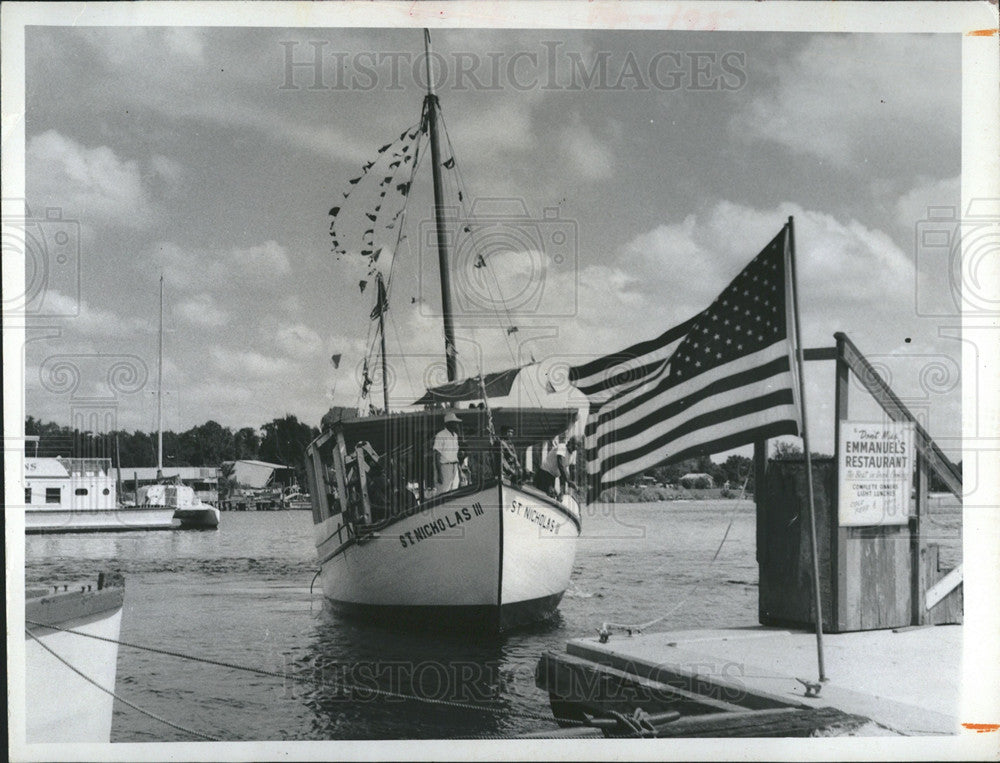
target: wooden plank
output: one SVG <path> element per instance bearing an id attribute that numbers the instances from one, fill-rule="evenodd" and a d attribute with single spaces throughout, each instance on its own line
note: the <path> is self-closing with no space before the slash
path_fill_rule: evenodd
<path id="1" fill-rule="evenodd" d="M 918 457 L 917 462 L 916 496 L 913 515 L 910 520 L 910 544 L 911 624 L 920 625 L 927 622 L 926 609 L 924 605 L 927 581 L 925 577 L 923 559 L 925 552 L 922 537 L 923 518 L 927 513 L 929 481 L 929 467 L 924 457 Z"/>
<path id="2" fill-rule="evenodd" d="M 681 718 L 658 728 L 658 737 L 664 738 L 691 737 L 726 737 L 735 738 L 754 737 L 808 737 L 819 731 L 834 728 L 845 730 L 857 728 L 868 722 L 867 718 L 846 713 L 833 707 L 825 706 L 816 708 L 796 708 L 763 710 L 739 714 L 715 714 Z"/>
<path id="3" fill-rule="evenodd" d="M 955 497 L 962 499 L 962 478 L 957 469 L 932 440 L 930 436 L 917 420 L 845 334 L 838 332 L 835 336 L 838 342 L 838 349 L 844 359 L 859 380 L 874 398 L 894 421 L 913 421 L 915 432 L 915 442 L 918 452 L 926 458 L 930 467 L 946 485 Z"/>
<path id="4" fill-rule="evenodd" d="M 840 632 L 850 629 L 849 624 L 853 615 L 848 609 L 847 600 L 847 590 L 848 586 L 847 571 L 848 558 L 846 551 L 848 534 L 846 528 L 839 526 L 839 471 L 834 474 L 832 507 L 830 519 L 831 547 L 831 559 L 834 569 L 831 576 L 833 587 L 834 613 L 831 632 Z M 841 340 L 837 339 L 837 358 L 835 373 L 835 421 L 834 444 L 835 449 L 834 462 L 839 470 L 841 461 L 839 449 L 841 423 L 849 417 L 849 368 L 842 358 Z"/>
<path id="5" fill-rule="evenodd" d="M 620 670 L 631 676 L 640 676 L 697 695 L 699 703 L 705 704 L 709 701 L 726 703 L 731 710 L 735 706 L 753 710 L 769 708 L 802 706 L 798 700 L 757 689 L 751 689 L 738 673 L 727 674 L 725 665 L 711 667 L 708 672 L 704 654 L 678 649 L 671 654 L 672 661 L 662 660 L 654 663 L 613 652 L 608 652 L 596 645 L 592 647 L 583 642 L 568 642 L 566 653 L 583 659 L 587 662 Z"/>
<path id="6" fill-rule="evenodd" d="M 649 675 L 649 671 L 634 663 L 606 664 L 572 654 L 548 652 L 542 654 L 536 669 L 536 686 L 549 692 L 552 698 L 590 712 L 611 710 L 630 711 L 638 706 L 648 711 L 675 710 L 689 714 L 717 711 L 732 712 L 744 712 L 745 708 L 733 703 L 697 692 L 674 683 L 667 683 Z"/>
<path id="7" fill-rule="evenodd" d="M 891 538 L 895 563 L 892 581 L 894 585 L 894 608 L 892 618 L 892 624 L 886 627 L 900 627 L 911 623 L 911 561 L 910 548 L 911 534 L 908 525 L 896 525 Z"/>
<path id="8" fill-rule="evenodd" d="M 961 623 L 963 619 L 963 585 L 958 585 L 949 592 L 931 609 L 926 611 L 927 623 L 936 625 Z M 924 570 L 925 580 L 936 582 L 942 578 L 939 562 L 939 555 L 940 547 L 936 544 L 929 544 L 926 548 L 924 563 Z"/>
<path id="9" fill-rule="evenodd" d="M 838 349 L 835 345 L 834 347 L 812 348 L 803 348 L 803 359 L 806 361 L 823 361 L 836 360 L 838 357 Z"/>
<path id="10" fill-rule="evenodd" d="M 925 607 L 926 611 L 932 609 L 959 585 L 963 583 L 963 565 L 960 564 L 926 590 Z"/>
<path id="11" fill-rule="evenodd" d="M 767 557 L 768 539 L 765 531 L 766 519 L 766 502 L 763 498 L 766 494 L 766 483 L 767 441 L 757 441 L 754 445 L 753 463 L 754 473 L 754 492 L 756 523 L 756 557 L 759 567 L 766 564 Z"/>
<path id="12" fill-rule="evenodd" d="M 371 508 L 367 486 L 367 465 L 363 443 L 359 443 L 356 447 L 355 452 L 361 498 L 363 510 L 363 516 L 365 524 L 371 524 L 372 520 Z"/>
<path id="13" fill-rule="evenodd" d="M 354 512 L 349 505 L 349 496 L 346 486 L 346 446 L 342 430 L 338 427 L 336 433 L 336 442 L 332 450 L 335 478 L 337 483 L 338 499 L 345 516 L 350 521 L 355 521 Z"/>
<path id="14" fill-rule="evenodd" d="M 318 449 L 311 449 L 310 457 L 306 457 L 307 475 L 312 487 L 310 493 L 314 508 L 314 516 L 318 510 L 319 517 L 318 521 L 322 522 L 331 515 L 327 492 L 327 488 L 321 456 Z"/>
<path id="15" fill-rule="evenodd" d="M 868 722 L 867 718 L 848 714 L 831 707 L 825 706 L 816 708 L 801 708 L 773 709 L 739 713 L 717 713 L 685 717 L 660 723 L 656 717 L 651 719 L 659 738 L 705 737 L 734 738 L 767 737 L 807 737 L 827 729 L 850 730 L 857 728 Z M 559 729 L 547 729 L 521 734 L 516 738 L 601 738 L 605 736 L 603 729 L 584 726 Z"/>

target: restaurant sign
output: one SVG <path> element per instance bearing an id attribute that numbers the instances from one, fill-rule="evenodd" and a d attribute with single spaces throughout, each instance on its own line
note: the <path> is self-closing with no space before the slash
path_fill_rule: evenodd
<path id="1" fill-rule="evenodd" d="M 839 525 L 844 526 L 864 526 L 906 524 L 910 513 L 911 491 L 914 467 L 914 428 L 912 422 L 869 422 L 841 421 L 838 448 L 838 481 Z"/>

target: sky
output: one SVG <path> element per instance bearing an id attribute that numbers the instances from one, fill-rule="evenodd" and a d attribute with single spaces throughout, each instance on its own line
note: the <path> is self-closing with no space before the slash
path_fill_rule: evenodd
<path id="1" fill-rule="evenodd" d="M 536 360 L 520 394 L 525 404 L 543 403 L 545 380 L 566 397 L 565 368 L 658 334 L 703 309 L 793 216 L 804 346 L 832 347 L 834 331 L 846 332 L 951 456 L 958 458 L 961 411 L 959 319 L 947 266 L 961 196 L 961 41 L 958 35 L 561 30 L 440 30 L 432 35 L 447 136 L 442 154 L 456 163 L 443 171 L 449 202 L 474 224 L 453 246 L 452 273 L 460 369 L 468 375 Z M 48 248 L 28 272 L 30 321 L 25 362 L 26 414 L 68 425 L 80 411 L 105 407 L 117 429 L 155 428 L 159 279 L 164 279 L 163 428 L 183 430 L 211 419 L 230 427 L 256 426 L 287 413 L 315 426 L 330 405 L 358 406 L 361 368 L 370 344 L 374 298 L 361 237 L 379 187 L 366 175 L 346 202 L 343 193 L 382 147 L 419 122 L 424 92 L 422 33 L 415 29 L 36 27 L 26 29 L 26 203 Z M 394 253 L 390 235 L 376 266 L 392 278 L 387 330 L 391 405 L 402 407 L 444 376 L 437 252 L 430 237 L 430 168 L 426 142 L 406 205 L 404 239 Z M 809 423 L 815 451 L 833 452 L 833 364 L 816 362 L 806 368 Z M 855 385 L 851 417 L 878 418 Z M 331 252 L 329 209 L 337 204 L 341 255 Z M 383 204 L 401 208 L 404 198 L 391 192 Z"/>

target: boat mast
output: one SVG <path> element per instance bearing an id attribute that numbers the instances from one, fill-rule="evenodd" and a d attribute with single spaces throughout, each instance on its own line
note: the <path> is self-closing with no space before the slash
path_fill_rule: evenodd
<path id="1" fill-rule="evenodd" d="M 162 422 L 162 376 L 163 354 L 163 276 L 161 272 L 159 288 L 159 327 L 158 350 L 158 372 L 157 395 L 157 482 L 162 481 L 163 477 L 162 469 L 163 457 Z"/>
<path id="2" fill-rule="evenodd" d="M 381 350 L 381 366 L 383 393 L 384 413 L 389 414 L 389 398 L 387 372 L 386 345 L 384 316 L 387 305 L 387 299 L 382 274 L 378 271 L 377 278 L 377 300 L 379 301 L 378 310 L 379 330 Z"/>
<path id="3" fill-rule="evenodd" d="M 450 285 L 450 274 L 442 192 L 440 151 L 437 124 L 438 99 L 434 92 L 430 61 L 431 52 L 429 30 L 424 29 L 427 81 L 427 94 L 425 98 L 425 110 L 427 114 L 431 152 L 437 243 L 442 299 L 442 307 L 445 342 L 445 353 L 447 376 L 449 382 L 457 379 L 457 353 L 455 344 Z"/>

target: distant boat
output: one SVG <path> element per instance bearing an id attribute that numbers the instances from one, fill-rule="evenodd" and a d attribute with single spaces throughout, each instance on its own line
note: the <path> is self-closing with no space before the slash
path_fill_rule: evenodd
<path id="1" fill-rule="evenodd" d="M 210 529 L 218 527 L 220 519 L 220 510 L 199 498 L 192 487 L 181 484 L 165 484 L 161 483 L 140 487 L 138 493 L 138 505 L 163 506 L 173 509 L 172 519 L 179 520 L 182 529 Z"/>
<path id="2" fill-rule="evenodd" d="M 95 532 L 172 529 L 174 513 L 172 508 L 160 505 L 121 505 L 117 499 L 116 483 L 111 474 L 111 460 L 101 458 L 79 459 L 25 457 L 25 533 Z"/>
<path id="3" fill-rule="evenodd" d="M 310 495 L 301 491 L 297 485 L 292 485 L 283 491 L 281 502 L 283 508 L 290 510 L 309 510 L 312 506 Z"/>
<path id="4" fill-rule="evenodd" d="M 27 743 L 108 743 L 110 739 L 114 698 L 82 678 L 73 667 L 108 691 L 115 691 L 116 668 L 124 595 L 124 581 L 120 576 L 100 574 L 95 590 L 90 584 L 70 591 L 69 587 L 29 587 L 25 593 L 25 703 Z M 59 629 L 68 629 L 86 634 L 68 633 Z"/>
<path id="5" fill-rule="evenodd" d="M 163 337 L 163 279 L 162 274 L 160 278 L 159 305 L 158 374 L 157 391 L 157 484 L 147 486 L 140 488 L 136 497 L 136 503 L 145 506 L 163 506 L 173 509 L 173 518 L 179 521 L 181 529 L 216 529 L 220 524 L 220 510 L 196 496 L 193 488 L 182 484 L 170 484 L 163 479 L 162 399 Z"/>
<path id="6" fill-rule="evenodd" d="M 435 629 L 501 632 L 553 616 L 570 581 L 581 524 L 579 506 L 570 495 L 555 497 L 524 483 L 519 467 L 511 474 L 507 466 L 528 448 L 547 442 L 573 428 L 576 408 L 488 408 L 488 398 L 504 397 L 520 368 L 458 380 L 451 302 L 449 257 L 440 171 L 454 167 L 454 157 L 441 161 L 438 130 L 439 104 L 431 87 L 429 38 L 426 33 L 428 88 L 419 129 L 404 131 L 382 177 L 380 199 L 394 188 L 405 198 L 411 182 L 397 182 L 388 172 L 419 157 L 418 135 L 429 135 L 436 216 L 436 231 L 448 384 L 432 389 L 417 403 L 430 409 L 411 413 L 389 414 L 384 315 L 388 307 L 388 286 L 376 272 L 376 304 L 370 317 L 378 322 L 383 374 L 384 413 L 334 422 L 306 448 L 306 460 L 322 586 L 326 598 L 337 610 L 381 624 L 428 626 Z M 461 428 L 468 469 L 459 460 L 445 462 L 451 475 L 436 487 L 432 443 L 449 420 Z M 366 237 L 372 266 L 380 253 Z M 378 226 L 380 204 L 366 217 Z M 507 428 L 517 432 L 502 442 L 497 435 Z M 393 228 L 404 212 L 402 208 L 384 228 Z M 471 400 L 478 407 L 459 409 L 456 403 Z M 362 396 L 370 385 L 366 360 Z M 378 150 L 383 155 L 395 144 L 389 143 Z M 329 212 L 336 222 L 340 205 Z M 486 266 L 480 256 L 475 267 Z"/>

